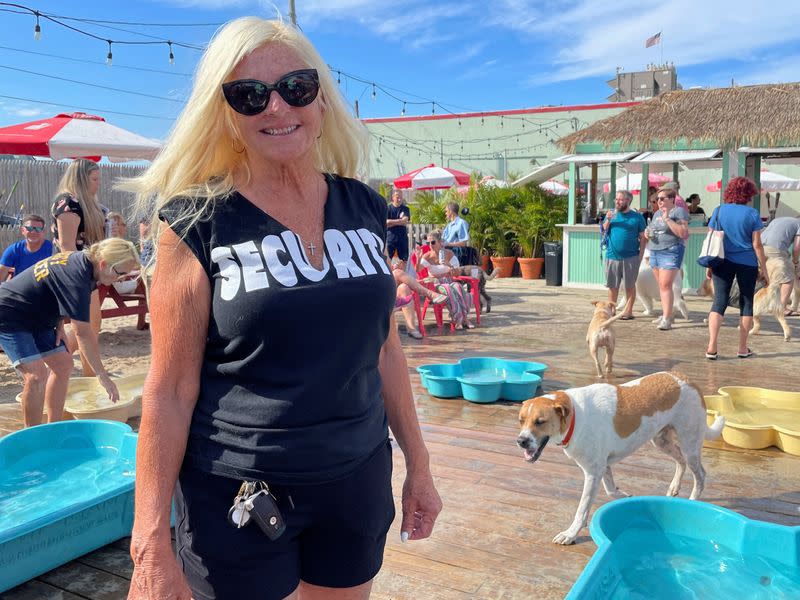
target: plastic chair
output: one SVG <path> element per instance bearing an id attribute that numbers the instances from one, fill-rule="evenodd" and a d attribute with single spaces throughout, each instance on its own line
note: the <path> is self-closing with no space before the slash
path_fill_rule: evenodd
<path id="1" fill-rule="evenodd" d="M 479 281 L 475 278 L 464 276 L 457 276 L 454 280 L 469 284 L 476 316 L 476 326 L 480 326 L 480 312 Z M 438 304 L 433 304 L 429 298 L 426 298 L 425 302 L 422 308 L 422 316 L 425 316 L 430 305 L 433 305 L 433 309 L 438 329 L 443 327 L 443 317 L 444 303 Z M 422 280 L 421 284 L 435 292 L 438 292 L 433 281 Z M 455 324 L 451 322 L 450 327 L 451 332 L 455 330 Z"/>

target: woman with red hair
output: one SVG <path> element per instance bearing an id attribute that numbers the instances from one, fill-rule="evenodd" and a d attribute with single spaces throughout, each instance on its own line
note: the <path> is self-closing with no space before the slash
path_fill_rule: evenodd
<path id="1" fill-rule="evenodd" d="M 747 358 L 753 355 L 747 344 L 748 337 L 753 325 L 753 298 L 760 267 L 763 278 L 768 283 L 765 265 L 766 259 L 761 240 L 762 223 L 758 211 L 751 207 L 746 206 L 759 191 L 754 182 L 746 177 L 735 177 L 727 185 L 723 195 L 725 204 L 715 209 L 709 221 L 709 229 L 724 231 L 724 243 L 725 259 L 721 265 L 707 269 L 706 275 L 714 283 L 714 299 L 708 319 L 709 329 L 709 341 L 705 357 L 710 360 L 716 360 L 718 335 L 735 277 L 740 291 L 739 307 L 740 315 L 738 358 Z"/>

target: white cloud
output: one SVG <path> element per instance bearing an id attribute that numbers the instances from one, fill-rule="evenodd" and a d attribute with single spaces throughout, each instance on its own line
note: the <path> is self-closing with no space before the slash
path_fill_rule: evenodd
<path id="1" fill-rule="evenodd" d="M 555 68 L 532 79 L 532 84 L 572 80 L 593 76 L 610 76 L 618 65 L 630 70 L 643 68 L 648 63 L 661 61 L 661 56 L 683 67 L 733 59 L 755 58 L 766 50 L 800 40 L 800 30 L 796 25 L 800 19 L 800 2 L 754 4 L 747 0 L 673 0 L 669 2 L 658 0 L 619 0 L 612 6 L 592 0 L 579 0 L 561 4 L 562 10 L 538 15 L 529 32 L 536 36 L 550 35 L 562 47 L 551 59 Z M 662 30 L 662 46 L 644 47 L 645 39 Z"/>
<path id="2" fill-rule="evenodd" d="M 43 110 L 35 108 L 17 108 L 19 109 L 14 109 L 10 112 L 17 116 L 24 117 L 28 118 L 38 116 L 43 114 Z"/>

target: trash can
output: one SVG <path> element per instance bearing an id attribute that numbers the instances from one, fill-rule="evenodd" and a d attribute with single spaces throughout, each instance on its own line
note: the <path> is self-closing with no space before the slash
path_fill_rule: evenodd
<path id="1" fill-rule="evenodd" d="M 562 242 L 544 242 L 546 286 L 562 286 L 563 245 Z"/>

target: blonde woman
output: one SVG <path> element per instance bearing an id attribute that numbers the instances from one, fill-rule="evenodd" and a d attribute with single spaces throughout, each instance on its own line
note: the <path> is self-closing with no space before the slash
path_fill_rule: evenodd
<path id="1" fill-rule="evenodd" d="M 369 597 L 372 579 L 381 567 L 386 535 L 394 516 L 391 482 L 392 461 L 387 422 L 406 459 L 401 539 L 427 538 L 441 507 L 415 411 L 406 362 L 392 317 L 396 289 L 384 251 L 387 210 L 383 198 L 353 178 L 365 162 L 367 133 L 350 114 L 324 61 L 297 28 L 249 16 L 230 22 L 216 34 L 199 64 L 192 93 L 160 155 L 143 175 L 123 186 L 138 193 L 142 208 L 158 198 L 152 215 L 156 255 L 150 302 L 153 341 L 151 366 L 145 386 L 137 461 L 136 513 L 131 546 L 134 568 L 129 599 L 141 599 L 282 598 L 357 599 Z M 175 492 L 177 560 L 170 544 L 170 514 Z"/>
<path id="2" fill-rule="evenodd" d="M 79 252 L 63 252 L 40 261 L 0 287 L 0 345 L 23 378 L 22 405 L 25 427 L 40 424 L 45 405 L 49 422 L 61 421 L 73 359 L 64 346 L 63 318 L 70 318 L 83 354 L 96 373 L 99 381 L 115 403 L 119 397 L 117 388 L 102 365 L 96 336 L 92 332 L 89 319 L 91 293 L 98 283 L 109 285 L 139 268 L 138 255 L 132 243 L 119 239 L 109 239 L 95 244 Z"/>
<path id="3" fill-rule="evenodd" d="M 51 229 L 55 248 L 62 252 L 81 250 L 86 246 L 97 242 L 106 238 L 106 217 L 107 209 L 100 204 L 97 198 L 101 180 L 99 166 L 91 160 L 80 158 L 70 163 L 60 180 L 51 211 L 53 221 Z M 101 327 L 101 309 L 98 291 L 93 291 L 90 311 L 90 323 L 95 336 L 99 334 Z M 94 371 L 84 355 L 80 353 L 84 376 L 95 376 Z M 74 333 L 70 332 L 69 346 L 73 352 L 76 346 Z"/>
<path id="4" fill-rule="evenodd" d="M 469 319 L 469 298 L 462 284 L 454 280 L 452 271 L 459 266 L 459 261 L 454 252 L 444 247 L 442 239 L 442 231 L 437 229 L 430 232 L 427 237 L 427 244 L 431 249 L 420 258 L 419 269 L 425 268 L 436 280 L 436 288 L 439 293 L 446 296 L 448 309 L 452 323 L 458 328 L 469 329 L 474 328 Z"/>

